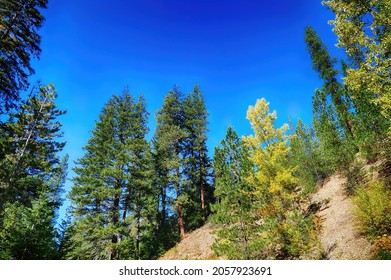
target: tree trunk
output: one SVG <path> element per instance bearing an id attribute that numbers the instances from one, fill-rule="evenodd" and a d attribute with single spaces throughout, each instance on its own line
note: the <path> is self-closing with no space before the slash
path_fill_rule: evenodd
<path id="1" fill-rule="evenodd" d="M 246 259 L 249 260 L 250 258 L 249 259 L 248 246 L 248 240 L 245 230 L 245 225 L 244 221 L 241 221 L 241 225 L 242 235 L 243 240 L 245 244 L 245 251 Z"/>
<path id="2" fill-rule="evenodd" d="M 136 237 L 136 241 L 135 256 L 137 260 L 140 260 L 140 230 L 141 232 L 140 223 L 140 215 L 138 215 L 137 220 L 137 228 Z"/>
<path id="3" fill-rule="evenodd" d="M 119 195 L 116 195 L 114 198 L 113 205 L 112 222 L 114 226 L 118 225 L 120 217 L 119 208 L 120 203 L 120 199 Z M 112 237 L 112 242 L 113 248 L 111 253 L 110 260 L 117 260 L 118 258 L 118 251 L 116 247 L 119 240 L 118 241 L 118 236 L 115 232 Z M 117 185 L 116 188 L 121 188 L 121 181 L 118 181 L 116 185 Z"/>
<path id="4" fill-rule="evenodd" d="M 184 221 L 182 211 L 182 204 L 178 204 L 177 208 L 178 216 L 178 221 L 180 229 L 180 237 L 182 240 L 185 236 L 185 234 Z"/>
<path id="5" fill-rule="evenodd" d="M 204 188 L 204 184 L 202 180 L 201 183 L 200 191 L 201 199 L 201 209 L 204 222 L 206 221 L 206 214 L 205 199 Z"/>
<path id="6" fill-rule="evenodd" d="M 205 223 L 207 217 L 206 216 L 205 198 L 205 186 L 204 184 L 205 180 L 203 172 L 203 163 L 202 165 L 203 152 L 201 152 L 201 156 L 199 160 L 200 162 L 200 192 L 201 204 L 201 208 L 202 216 Z"/>

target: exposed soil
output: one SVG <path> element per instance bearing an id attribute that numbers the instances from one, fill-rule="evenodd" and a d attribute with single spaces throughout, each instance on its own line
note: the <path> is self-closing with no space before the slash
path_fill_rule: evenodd
<path id="1" fill-rule="evenodd" d="M 343 186 L 345 180 L 338 175 L 334 175 L 328 179 L 320 190 L 314 196 L 312 200 L 314 204 L 317 202 L 323 206 L 316 215 L 320 222 L 320 227 L 319 240 L 326 254 L 326 258 L 336 260 L 364 260 L 371 259 L 372 255 L 371 252 L 372 246 L 358 231 L 355 226 L 356 222 L 354 214 L 355 206 L 350 198 L 345 193 Z"/>
<path id="2" fill-rule="evenodd" d="M 207 223 L 206 225 L 196 230 L 188 235 L 179 243 L 173 248 L 168 251 L 165 255 L 160 258 L 160 260 L 214 260 L 219 259 L 214 253 L 211 248 L 211 246 L 215 239 L 215 235 L 212 233 L 214 229 L 210 223 Z"/>

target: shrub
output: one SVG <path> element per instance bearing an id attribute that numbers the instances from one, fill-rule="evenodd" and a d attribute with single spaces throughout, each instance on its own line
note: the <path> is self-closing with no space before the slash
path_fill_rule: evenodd
<path id="1" fill-rule="evenodd" d="M 391 260 L 391 236 L 383 235 L 384 236 L 379 236 L 375 241 L 375 251 L 377 255 L 376 258 L 382 260 Z"/>
<path id="2" fill-rule="evenodd" d="M 391 234 L 391 194 L 390 187 L 381 181 L 373 181 L 366 185 L 368 186 L 357 188 L 356 195 L 354 201 L 357 206 L 356 214 L 359 222 L 359 228 L 363 233 L 372 238 L 386 234 Z"/>

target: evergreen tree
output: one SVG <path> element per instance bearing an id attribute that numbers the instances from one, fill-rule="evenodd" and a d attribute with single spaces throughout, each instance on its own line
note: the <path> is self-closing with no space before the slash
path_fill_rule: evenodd
<path id="1" fill-rule="evenodd" d="M 352 107 L 348 93 L 338 80 L 339 71 L 334 66 L 336 59 L 331 58 L 326 47 L 314 30 L 307 26 L 306 31 L 305 41 L 312 60 L 313 67 L 324 81 L 324 87 L 320 90 L 316 90 L 313 99 L 313 122 L 316 133 L 320 141 L 323 152 L 326 156 L 326 160 L 332 164 L 334 170 L 346 166 L 351 162 L 356 151 L 356 146 L 353 140 L 354 134 L 352 127 L 352 123 L 353 115 L 350 111 Z"/>
<path id="2" fill-rule="evenodd" d="M 0 0 L 0 94 L 0 98 L 2 101 L 0 108 L 0 114 L 4 109 L 7 110 L 16 106 L 15 102 L 19 100 L 19 92 L 27 89 L 28 85 L 27 77 L 34 72 L 30 64 L 31 58 L 38 58 L 41 51 L 39 46 L 40 42 L 40 37 L 37 31 L 42 25 L 44 19 L 39 9 L 46 8 L 47 0 Z"/>
<path id="3" fill-rule="evenodd" d="M 66 143 L 59 142 L 58 138 L 62 136 L 60 122 L 56 119 L 65 113 L 57 109 L 55 103 L 56 93 L 52 85 L 41 87 L 38 93 L 33 93 L 27 100 L 22 102 L 19 109 L 10 115 L 10 119 L 2 125 L 2 139 L 0 147 L 1 158 L 0 163 L 0 237 L 1 258 L 10 259 L 51 259 L 55 257 L 56 239 L 55 223 L 57 211 L 61 204 L 61 195 L 67 171 L 67 156 L 61 161 L 58 155 Z"/>
<path id="4" fill-rule="evenodd" d="M 183 126 L 184 117 L 183 114 L 183 96 L 176 86 L 165 98 L 162 108 L 156 115 L 157 125 L 155 137 L 158 148 L 158 153 L 164 157 L 161 162 L 164 166 L 163 170 L 166 172 L 163 176 L 162 181 L 165 185 L 160 186 L 165 189 L 165 193 L 169 195 L 172 194 L 171 198 L 175 213 L 178 219 L 179 231 L 182 239 L 185 235 L 185 222 L 184 218 L 186 205 L 188 201 L 188 196 L 184 188 L 183 181 L 183 146 L 186 135 Z"/>
<path id="5" fill-rule="evenodd" d="M 151 165 L 150 148 L 145 136 L 148 130 L 146 126 L 148 115 L 145 108 L 145 100 L 141 96 L 136 102 L 125 88 L 123 95 L 112 97 L 103 110 L 88 142 L 84 149 L 87 153 L 77 162 L 77 166 L 74 170 L 77 175 L 73 180 L 75 184 L 72 188 L 70 195 L 74 206 L 74 223 L 71 227 L 73 233 L 71 245 L 72 249 L 66 257 L 76 259 L 139 259 L 143 257 L 141 250 L 144 234 L 149 223 L 147 212 L 150 210 L 151 205 L 150 200 L 154 195 L 151 188 Z"/>
<path id="6" fill-rule="evenodd" d="M 336 115 L 334 104 L 330 103 L 325 94 L 321 90 L 316 90 L 313 99 L 313 124 L 315 129 L 316 135 L 319 139 L 321 147 L 321 152 L 324 156 L 325 162 L 329 163 L 332 171 L 348 166 L 353 160 L 355 150 L 349 146 L 354 144 L 341 133 Z"/>
<path id="7" fill-rule="evenodd" d="M 245 146 L 232 127 L 229 127 L 226 133 L 225 139 L 221 141 L 221 145 L 215 148 L 213 164 L 215 175 L 215 194 L 217 202 L 213 206 L 214 214 L 211 220 L 221 228 L 217 232 L 217 237 L 212 247 L 218 255 L 224 255 L 230 259 L 249 259 L 257 257 L 258 248 L 256 246 L 257 236 L 259 229 L 257 222 L 259 218 L 256 213 L 257 203 L 253 185 L 246 180 L 251 174 L 254 168 L 249 158 L 249 150 Z"/>
<path id="8" fill-rule="evenodd" d="M 378 102 L 374 102 L 374 94 L 367 89 L 354 86 L 346 82 L 352 68 L 356 68 L 362 56 L 357 53 L 358 49 L 356 49 L 356 55 L 348 55 L 351 59 L 352 67 L 343 61 L 341 74 L 334 66 L 336 59 L 331 58 L 326 47 L 313 29 L 307 26 L 305 39 L 312 60 L 314 69 L 319 72 L 319 76 L 324 80 L 324 85 L 322 90 L 316 90 L 314 98 L 314 125 L 323 147 L 325 148 L 325 153 L 330 155 L 330 158 L 341 159 L 334 162 L 335 168 L 349 165 L 353 158 L 353 156 L 358 150 L 363 155 L 369 158 L 374 157 L 385 148 L 385 144 L 386 134 L 391 121 L 381 114 L 382 109 Z M 338 82 L 338 75 L 342 74 L 344 83 Z M 336 156 L 342 152 L 344 156 Z"/>
<path id="9" fill-rule="evenodd" d="M 316 138 L 314 129 L 306 125 L 299 119 L 297 126 L 293 130 L 293 136 L 290 142 L 290 146 L 291 150 L 289 160 L 292 165 L 297 167 L 294 174 L 300 181 L 300 185 L 304 188 L 304 194 L 312 193 L 317 182 L 327 177 L 331 172 L 330 164 L 324 156 L 321 149 L 318 139 Z"/>
<path id="10" fill-rule="evenodd" d="M 320 78 L 324 80 L 324 86 L 322 92 L 328 97 L 329 95 L 335 109 L 338 122 L 341 126 L 346 137 L 353 137 L 353 132 L 351 126 L 351 115 L 349 111 L 350 106 L 349 101 L 349 97 L 344 95 L 343 87 L 338 80 L 339 71 L 333 67 L 336 62 L 336 59 L 330 57 L 328 50 L 316 32 L 311 27 L 307 27 L 305 31 L 305 41 L 313 63 L 313 67 L 319 74 Z"/>
<path id="11" fill-rule="evenodd" d="M 184 126 L 186 137 L 184 144 L 184 174 L 189 200 L 187 206 L 185 219 L 189 229 L 195 229 L 202 225 L 206 220 L 209 213 L 209 204 L 212 198 L 213 192 L 209 179 L 210 175 L 210 161 L 207 154 L 208 152 L 206 144 L 207 138 L 206 134 L 207 130 L 208 114 L 206 110 L 205 103 L 202 93 L 196 84 L 193 90 L 183 101 L 184 119 Z"/>

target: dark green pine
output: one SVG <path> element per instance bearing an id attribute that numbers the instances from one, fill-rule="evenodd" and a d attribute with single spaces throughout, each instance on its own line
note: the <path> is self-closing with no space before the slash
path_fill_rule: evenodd
<path id="1" fill-rule="evenodd" d="M 258 249 L 253 246 L 256 244 L 257 225 L 256 220 L 259 217 L 253 215 L 253 208 L 258 206 L 254 203 L 252 195 L 253 186 L 245 180 L 250 175 L 254 168 L 249 159 L 249 150 L 245 146 L 232 127 L 229 127 L 226 133 L 225 139 L 222 140 L 220 146 L 216 147 L 214 156 L 213 165 L 215 176 L 215 190 L 216 202 L 213 206 L 213 212 L 212 221 L 220 227 L 217 233 L 217 238 L 212 247 L 218 255 L 223 255 L 231 259 L 250 259 Z"/>
<path id="2" fill-rule="evenodd" d="M 190 230 L 194 230 L 203 224 L 206 220 L 210 212 L 210 206 L 213 196 L 213 190 L 211 184 L 211 166 L 206 143 L 207 141 L 207 135 L 208 113 L 206 109 L 204 97 L 199 87 L 195 85 L 192 92 L 183 100 L 184 122 L 184 127 L 186 135 L 184 143 L 184 173 L 186 189 L 189 198 L 185 218 L 186 223 Z"/>
<path id="3" fill-rule="evenodd" d="M 144 139 L 148 131 L 147 124 L 148 114 L 145 107 L 145 101 L 142 96 L 136 101 L 126 88 L 121 96 L 113 96 L 103 110 L 88 142 L 84 148 L 85 154 L 77 163 L 75 170 L 76 174 L 70 196 L 73 203 L 74 222 L 71 226 L 73 235 L 69 243 L 73 250 L 64 249 L 69 252 L 65 258 L 78 259 L 140 259 L 148 256 L 148 252 L 142 252 L 144 238 L 153 222 L 151 218 L 154 204 L 151 200 L 156 198 L 151 186 L 152 168 L 149 143 Z"/>
<path id="4" fill-rule="evenodd" d="M 35 73 L 30 64 L 31 59 L 40 57 L 40 45 L 41 38 L 37 31 L 43 24 L 44 18 L 40 10 L 46 8 L 47 0 L 0 0 L 0 95 L 2 101 L 0 107 L 0 113 L 7 111 L 11 108 L 15 108 L 16 103 L 19 99 L 19 93 L 28 88 L 28 75 Z"/>
<path id="5" fill-rule="evenodd" d="M 2 132 L 0 170 L 0 244 L 1 258 L 10 259 L 51 259 L 56 257 L 56 240 L 55 221 L 57 217 L 57 211 L 61 204 L 61 195 L 67 171 L 67 157 L 61 160 L 58 154 L 66 144 L 58 141 L 62 135 L 61 124 L 57 119 L 66 112 L 57 109 L 55 102 L 56 94 L 53 86 L 40 87 L 38 92 L 31 95 L 28 100 L 22 102 L 19 108 L 10 114 L 10 119 L 2 124 Z"/>
<path id="6" fill-rule="evenodd" d="M 319 77 L 324 80 L 324 85 L 322 91 L 325 96 L 330 98 L 334 107 L 338 123 L 346 136 L 352 138 L 353 134 L 351 122 L 352 118 L 349 108 L 351 107 L 349 96 L 344 95 L 348 92 L 343 90 L 343 87 L 338 80 L 339 71 L 334 66 L 336 59 L 331 57 L 325 45 L 317 33 L 311 27 L 307 27 L 305 31 L 305 40 L 309 54 L 310 54 L 314 70 L 315 70 L 319 73 Z"/>

